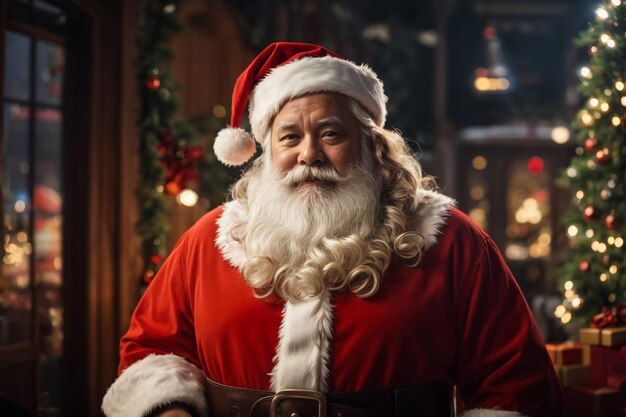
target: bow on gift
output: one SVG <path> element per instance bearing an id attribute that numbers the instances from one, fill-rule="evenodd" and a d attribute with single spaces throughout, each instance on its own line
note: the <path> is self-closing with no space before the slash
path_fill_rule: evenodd
<path id="1" fill-rule="evenodd" d="M 591 327 L 601 329 L 615 325 L 622 324 L 626 324 L 626 302 L 625 302 L 611 308 L 603 307 L 601 312 L 593 316 L 590 323 Z"/>

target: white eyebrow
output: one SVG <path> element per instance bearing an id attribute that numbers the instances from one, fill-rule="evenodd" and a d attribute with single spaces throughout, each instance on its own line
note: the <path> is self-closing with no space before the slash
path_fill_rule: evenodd
<path id="1" fill-rule="evenodd" d="M 297 124 L 294 122 L 284 121 L 279 123 L 276 129 L 277 132 L 280 132 L 284 130 L 288 130 L 293 129 L 297 127 Z"/>
<path id="2" fill-rule="evenodd" d="M 335 116 L 325 118 L 321 119 L 317 122 L 317 126 L 335 125 L 342 127 L 346 126 L 345 125 L 343 121 L 337 117 Z"/>

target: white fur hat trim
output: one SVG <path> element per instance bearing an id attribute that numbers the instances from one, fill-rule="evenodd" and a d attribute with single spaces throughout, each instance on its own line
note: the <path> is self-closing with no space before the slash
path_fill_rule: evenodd
<path id="1" fill-rule="evenodd" d="M 387 97 L 384 93 L 383 84 L 369 67 L 365 65 L 358 65 L 346 60 L 329 56 L 323 57 L 306 57 L 275 68 L 252 90 L 249 100 L 249 117 L 252 127 L 252 132 L 257 141 L 262 141 L 272 120 L 285 102 L 308 93 L 331 92 L 337 92 L 353 98 L 363 106 L 371 115 L 378 126 L 383 127 L 386 119 L 386 107 Z"/>

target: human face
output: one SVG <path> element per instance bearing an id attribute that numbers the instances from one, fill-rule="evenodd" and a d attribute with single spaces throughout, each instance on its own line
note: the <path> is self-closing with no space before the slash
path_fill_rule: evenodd
<path id="1" fill-rule="evenodd" d="M 270 149 L 272 166 L 280 172 L 285 173 L 299 165 L 318 166 L 331 166 L 343 175 L 360 159 L 360 135 L 358 125 L 347 104 L 344 96 L 336 93 L 318 93 L 303 96 L 292 100 L 284 104 L 274 119 L 271 130 Z"/>

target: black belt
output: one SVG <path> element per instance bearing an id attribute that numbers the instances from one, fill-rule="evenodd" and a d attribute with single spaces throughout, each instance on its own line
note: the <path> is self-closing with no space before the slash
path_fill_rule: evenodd
<path id="1" fill-rule="evenodd" d="M 211 417 L 451 417 L 453 413 L 451 389 L 444 381 L 438 381 L 420 386 L 382 390 L 325 394 L 317 391 L 299 390 L 287 390 L 276 393 L 268 391 L 246 389 L 228 386 L 208 381 L 207 392 Z"/>

